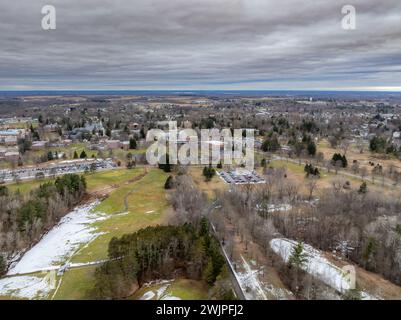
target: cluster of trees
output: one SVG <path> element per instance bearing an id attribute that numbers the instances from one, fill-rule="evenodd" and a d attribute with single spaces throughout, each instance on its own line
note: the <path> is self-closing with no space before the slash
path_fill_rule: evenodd
<path id="1" fill-rule="evenodd" d="M 296 137 L 292 137 L 288 142 L 288 145 L 292 146 L 293 149 L 296 155 L 300 156 L 303 153 L 313 157 L 314 156 L 316 155 L 317 148 L 315 143 L 310 135 L 304 134 L 301 141 L 299 141 Z"/>
<path id="2" fill-rule="evenodd" d="M 73 158 L 75 159 L 79 159 L 77 158 L 83 159 L 87 158 L 87 155 L 85 151 L 86 150 L 82 150 L 82 151 L 78 157 L 78 155 L 77 151 L 74 151 Z"/>
<path id="3" fill-rule="evenodd" d="M 278 140 L 277 135 L 273 134 L 272 134 L 264 140 L 261 147 L 262 151 L 267 152 L 274 152 L 280 149 L 280 144 Z"/>
<path id="4" fill-rule="evenodd" d="M 202 173 L 205 178 L 206 181 L 209 181 L 215 176 L 216 172 L 214 168 L 210 165 L 208 166 L 207 166 L 203 168 L 203 172 Z"/>
<path id="5" fill-rule="evenodd" d="M 312 176 L 316 177 L 320 177 L 320 172 L 318 168 L 313 166 L 312 164 L 306 164 L 304 168 L 304 170 L 306 174 L 307 177 Z"/>
<path id="6" fill-rule="evenodd" d="M 369 147 L 372 152 L 383 153 L 386 151 L 387 147 L 387 139 L 384 138 L 380 136 L 375 136 L 370 140 Z"/>
<path id="7" fill-rule="evenodd" d="M 332 165 L 337 167 L 340 166 L 343 168 L 346 168 L 348 166 L 348 162 L 346 156 L 339 153 L 335 153 L 332 158 Z"/>
<path id="8" fill-rule="evenodd" d="M 328 287 L 299 268 L 302 263 L 302 255 L 301 244 L 294 252 L 290 264 L 286 263 L 270 249 L 270 240 L 281 236 L 309 244 L 321 250 L 328 251 L 335 250 L 346 259 L 366 269 L 379 274 L 397 284 L 401 285 L 401 216 L 401 203 L 399 199 L 389 197 L 368 190 L 366 183 L 353 190 L 344 180 L 333 181 L 332 188 L 319 197 L 319 201 L 311 205 L 305 205 L 306 195 L 299 192 L 300 188 L 295 182 L 284 178 L 285 174 L 272 168 L 270 174 L 266 176 L 267 184 L 236 187 L 229 192 L 220 193 L 217 198 L 220 209 L 211 215 L 219 237 L 224 240 L 228 255 L 233 254 L 234 237 L 239 238 L 245 248 L 250 242 L 257 243 L 269 259 L 282 280 L 296 296 L 309 299 L 327 297 Z M 276 212 L 271 208 L 271 204 L 281 204 L 290 203 L 295 210 Z M 316 179 L 306 179 L 305 186 L 310 196 L 316 186 Z M 346 298 L 355 298 L 357 295 L 350 292 Z"/>
<path id="9" fill-rule="evenodd" d="M 225 262 L 219 250 L 218 242 L 209 234 L 209 223 L 204 217 L 197 229 L 191 224 L 186 224 L 175 226 L 166 226 L 148 227 L 132 234 L 125 235 L 120 238 L 114 238 L 110 241 L 108 250 L 109 260 L 95 271 L 95 287 L 89 294 L 91 298 L 102 299 L 116 299 L 128 297 L 145 282 L 153 279 L 168 278 L 179 275 L 198 280 L 205 280 L 211 287 L 222 272 Z"/>
<path id="10" fill-rule="evenodd" d="M 129 141 L 129 148 L 132 149 L 137 149 L 137 142 L 135 138 L 131 138 Z"/>
<path id="11" fill-rule="evenodd" d="M 390 199 L 384 195 L 367 192 L 366 184 L 362 184 L 358 190 L 345 190 L 342 183 L 337 186 L 333 185 L 333 192 L 326 192 L 320 199 L 317 205 L 306 211 L 303 217 L 289 216 L 284 217 L 274 216 L 274 226 L 287 237 L 294 239 L 299 239 L 323 250 L 338 250 L 346 258 L 366 269 L 380 274 L 391 281 L 399 285 L 401 284 L 401 254 L 401 219 L 399 215 L 401 208 L 400 199 Z"/>
<path id="12" fill-rule="evenodd" d="M 392 154 L 396 156 L 399 156 L 399 150 L 396 149 L 398 148 L 385 138 L 377 135 L 370 139 L 369 147 L 372 152 L 381 153 Z"/>
<path id="13" fill-rule="evenodd" d="M 58 177 L 55 181 L 42 184 L 37 189 L 33 190 L 27 195 L 23 195 L 18 192 L 12 193 L 3 185 L 0 194 L 0 252 L 4 252 L 7 256 L 11 256 L 16 252 L 25 249 L 40 239 L 41 235 L 55 224 L 74 206 L 83 198 L 86 190 L 86 182 L 84 177 L 74 174 L 67 174 L 62 177 Z"/>

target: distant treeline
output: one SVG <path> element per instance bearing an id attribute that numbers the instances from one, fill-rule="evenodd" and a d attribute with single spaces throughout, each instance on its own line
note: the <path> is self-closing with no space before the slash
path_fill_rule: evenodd
<path id="1" fill-rule="evenodd" d="M 203 218 L 198 229 L 188 223 L 178 226 L 164 226 L 148 227 L 132 234 L 125 235 L 119 239 L 113 238 L 109 244 L 109 261 L 98 268 L 95 273 L 95 287 L 89 293 L 90 298 L 103 299 L 121 299 L 129 296 L 145 282 L 154 279 L 169 279 L 176 276 L 184 276 L 188 278 L 205 281 L 210 285 L 215 284 L 216 280 L 225 271 L 225 261 L 220 252 L 218 243 L 209 233 L 209 225 L 207 220 Z M 224 298 L 232 298 L 232 292 L 223 292 Z"/>
<path id="2" fill-rule="evenodd" d="M 27 248 L 40 239 L 44 232 L 54 226 L 70 209 L 81 201 L 86 191 L 86 182 L 84 177 L 74 174 L 67 174 L 62 177 L 58 177 L 55 181 L 42 184 L 37 189 L 33 190 L 28 194 L 24 195 L 19 192 L 12 192 L 5 186 L 0 186 L 0 255 L 2 255 L 3 261 L 17 252 Z"/>

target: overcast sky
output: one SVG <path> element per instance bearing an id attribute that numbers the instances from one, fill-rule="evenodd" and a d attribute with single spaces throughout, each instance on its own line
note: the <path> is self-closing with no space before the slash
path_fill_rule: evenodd
<path id="1" fill-rule="evenodd" d="M 319 0 L 48 0 L 0 0 L 0 90 L 27 89 L 237 89 L 401 89 L 401 0 L 361 0 L 355 1 Z M 47 4 L 55 5 L 57 15 L 57 30 L 45 31 L 41 29 L 41 7 Z M 344 4 L 353 4 L 357 11 L 356 30 L 343 30 L 341 9 Z"/>

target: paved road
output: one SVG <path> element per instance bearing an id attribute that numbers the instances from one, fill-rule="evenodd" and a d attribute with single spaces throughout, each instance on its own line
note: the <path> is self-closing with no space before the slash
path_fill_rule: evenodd
<path id="1" fill-rule="evenodd" d="M 246 300 L 245 294 L 244 293 L 241 287 L 240 282 L 233 266 L 230 259 L 227 254 L 223 244 L 222 244 L 217 235 L 217 233 L 215 227 L 212 222 L 210 222 L 214 236 L 215 236 L 220 246 L 221 253 L 222 253 L 229 267 L 231 281 L 236 295 L 240 300 Z M 215 204 L 216 203 L 213 203 L 209 210 L 209 215 L 215 208 L 216 210 Z"/>

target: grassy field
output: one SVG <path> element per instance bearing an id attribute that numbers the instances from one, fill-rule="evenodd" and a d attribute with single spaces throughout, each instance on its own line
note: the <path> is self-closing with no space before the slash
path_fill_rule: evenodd
<path id="1" fill-rule="evenodd" d="M 128 182 L 130 180 L 134 177 L 138 175 L 143 170 L 138 168 L 132 169 L 118 169 L 106 171 L 102 171 L 93 173 L 86 174 L 85 176 L 87 183 L 87 187 L 89 192 L 94 189 L 101 187 L 117 185 Z"/>
<path id="2" fill-rule="evenodd" d="M 152 169 L 140 180 L 130 183 L 122 185 L 111 193 L 108 198 L 99 204 L 94 210 L 106 213 L 109 217 L 104 220 L 96 222 L 94 225 L 101 234 L 96 239 L 85 246 L 71 259 L 71 262 L 88 262 L 101 260 L 107 258 L 108 244 L 112 237 L 119 237 L 127 233 L 131 233 L 148 226 L 162 224 L 167 221 L 168 210 L 169 206 L 164 189 L 164 183 L 167 178 L 167 174 L 160 170 L 156 169 Z M 84 298 L 86 290 L 75 290 L 81 286 L 87 287 L 91 283 L 93 272 L 89 266 L 81 269 L 68 270 L 64 275 L 60 288 L 56 295 L 55 299 L 61 299 L 70 298 L 69 292 L 74 292 L 74 298 Z M 127 203 L 127 208 L 125 208 L 125 198 Z"/>
<path id="3" fill-rule="evenodd" d="M 209 199 L 213 199 L 215 196 L 215 192 L 218 190 L 223 190 L 229 187 L 228 186 L 228 185 L 224 183 L 222 179 L 216 174 L 211 180 L 212 181 L 205 182 L 205 178 L 202 174 L 203 167 L 191 167 L 188 169 L 188 173 L 192 178 L 195 183 L 201 191 L 206 193 Z"/>
<path id="4" fill-rule="evenodd" d="M 365 146 L 362 154 L 359 149 L 355 144 L 351 144 L 347 152 L 346 156 L 348 160 L 348 164 L 351 165 L 353 160 L 358 160 L 360 167 L 366 167 L 370 172 L 371 168 L 368 164 L 369 160 L 374 163 L 379 163 L 383 166 L 387 168 L 391 165 L 400 170 L 401 168 L 401 161 L 392 155 L 388 155 L 373 153 L 369 151 L 368 145 Z M 318 144 L 318 152 L 322 152 L 326 160 L 331 159 L 334 153 L 343 153 L 343 151 L 338 148 L 331 148 L 331 147 L 327 140 L 322 139 Z"/>
<path id="5" fill-rule="evenodd" d="M 342 179 L 346 181 L 350 182 L 351 188 L 358 189 L 362 182 L 362 179 L 358 177 L 345 176 L 341 174 L 341 170 L 337 176 L 332 170 L 329 174 L 326 169 L 321 168 L 320 173 L 321 173 L 320 178 L 318 181 L 318 189 L 322 192 L 327 189 L 332 187 L 332 182 L 336 179 Z M 304 166 L 303 164 L 299 165 L 299 164 L 283 160 L 271 160 L 268 166 L 272 166 L 274 168 L 286 168 L 289 178 L 294 180 L 302 185 L 306 184 L 305 183 L 305 177 Z M 365 181 L 370 191 L 382 192 L 384 189 L 390 195 L 398 195 L 399 190 L 395 188 L 386 186 L 382 186 L 380 182 L 378 181 L 374 184 L 368 181 Z M 302 193 L 306 193 L 306 188 L 301 188 Z"/>
<path id="6" fill-rule="evenodd" d="M 75 269 L 71 269 L 66 272 L 62 278 L 62 282 L 58 291 L 57 292 L 55 299 L 72 300 L 85 299 L 86 294 L 89 290 L 93 288 L 93 276 L 97 266 L 89 266 Z"/>
<path id="7" fill-rule="evenodd" d="M 284 168 L 294 173 L 303 174 L 304 174 L 304 165 L 300 165 L 295 163 L 284 161 L 286 160 L 271 160 L 268 165 L 269 167 L 278 168 Z"/>
<path id="8" fill-rule="evenodd" d="M 103 187 L 116 185 L 121 184 L 128 181 L 134 177 L 141 172 L 141 169 L 134 168 L 136 169 L 118 169 L 106 171 L 101 171 L 93 173 L 88 173 L 84 175 L 86 179 L 89 192 L 101 186 Z M 6 185 L 10 191 L 16 192 L 18 190 L 23 194 L 28 192 L 38 187 L 42 184 L 54 180 L 53 178 L 48 178 L 41 180 L 25 180 L 18 183 L 13 182 Z"/>

